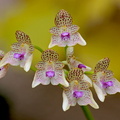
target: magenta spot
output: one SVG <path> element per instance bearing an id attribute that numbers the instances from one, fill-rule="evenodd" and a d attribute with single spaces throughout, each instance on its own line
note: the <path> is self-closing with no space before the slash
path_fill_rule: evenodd
<path id="1" fill-rule="evenodd" d="M 80 69 L 85 68 L 87 67 L 83 64 L 79 64 L 78 67 L 78 68 L 82 68 Z"/>
<path id="2" fill-rule="evenodd" d="M 81 91 L 74 91 L 73 93 L 73 97 L 78 98 L 82 97 L 83 96 L 83 92 Z"/>
<path id="3" fill-rule="evenodd" d="M 47 77 L 51 78 L 55 76 L 55 72 L 53 71 L 47 71 L 46 73 L 46 77 Z"/>
<path id="4" fill-rule="evenodd" d="M 14 58 L 21 60 L 25 59 L 24 58 L 24 54 L 16 53 L 14 53 Z"/>
<path id="5" fill-rule="evenodd" d="M 113 86 L 113 81 L 109 81 L 107 82 L 102 82 L 103 88 L 107 88 L 111 86 Z"/>
<path id="6" fill-rule="evenodd" d="M 61 34 L 61 39 L 66 41 L 66 40 L 70 39 L 70 33 L 66 32 L 65 32 Z"/>
<path id="7" fill-rule="evenodd" d="M 4 67 L 0 67 L 0 71 L 4 69 Z"/>

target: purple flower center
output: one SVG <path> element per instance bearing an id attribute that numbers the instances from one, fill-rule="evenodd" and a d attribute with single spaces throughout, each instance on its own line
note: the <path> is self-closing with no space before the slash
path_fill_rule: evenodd
<path id="1" fill-rule="evenodd" d="M 74 91 L 73 93 L 73 97 L 78 98 L 82 97 L 83 96 L 83 92 L 81 91 Z"/>
<path id="2" fill-rule="evenodd" d="M 61 39 L 66 41 L 66 40 L 70 39 L 70 33 L 66 32 L 65 32 L 61 34 Z"/>
<path id="3" fill-rule="evenodd" d="M 14 58 L 21 60 L 25 59 L 24 58 L 24 54 L 14 53 Z"/>
<path id="4" fill-rule="evenodd" d="M 5 67 L 0 67 L 0 72 L 3 68 Z"/>
<path id="5" fill-rule="evenodd" d="M 46 77 L 47 77 L 51 78 L 55 76 L 55 72 L 53 71 L 47 71 L 46 73 Z"/>
<path id="6" fill-rule="evenodd" d="M 102 82 L 103 88 L 107 88 L 111 86 L 113 86 L 113 81 L 109 81 L 107 82 Z"/>
<path id="7" fill-rule="evenodd" d="M 82 64 L 80 64 L 79 63 L 78 68 L 82 68 L 80 69 L 85 68 L 86 68 L 86 66 Z"/>

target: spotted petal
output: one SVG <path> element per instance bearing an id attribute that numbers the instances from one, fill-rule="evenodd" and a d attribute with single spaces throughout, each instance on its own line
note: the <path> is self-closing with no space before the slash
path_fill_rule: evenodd
<path id="1" fill-rule="evenodd" d="M 120 83 L 117 79 L 113 78 L 112 78 L 108 80 L 113 82 L 113 86 L 111 86 L 107 88 L 106 87 L 106 92 L 109 94 L 114 94 L 118 92 L 120 92 Z"/>
<path id="2" fill-rule="evenodd" d="M 99 108 L 97 104 L 94 100 L 92 94 L 90 90 L 83 90 L 83 94 L 84 93 L 82 97 L 77 100 L 79 101 L 77 101 L 79 105 L 84 106 L 88 105 L 88 104 L 92 106 L 93 108 L 98 109 Z"/>
<path id="3" fill-rule="evenodd" d="M 63 110 L 64 111 L 68 110 L 70 107 L 69 101 L 67 96 L 65 92 L 63 90 L 63 102 L 62 106 Z M 72 99 L 74 106 L 76 104 L 75 97 L 73 101 Z"/>
<path id="4" fill-rule="evenodd" d="M 84 46 L 86 45 L 86 42 L 78 32 L 77 32 L 73 34 L 71 34 L 70 39 L 70 41 L 69 39 L 67 45 L 69 46 L 73 46 L 77 44 Z"/>
<path id="5" fill-rule="evenodd" d="M 48 48 L 51 48 L 57 45 L 57 46 L 64 47 L 66 46 L 66 41 L 62 41 L 60 36 L 58 35 L 52 35 L 50 44 L 49 44 Z"/>
<path id="6" fill-rule="evenodd" d="M 91 88 L 92 86 L 92 82 L 90 78 L 86 75 L 84 73 L 83 79 L 84 81 L 89 83 L 90 85 Z"/>
<path id="7" fill-rule="evenodd" d="M 104 102 L 106 94 L 105 90 L 103 89 L 101 83 L 97 82 L 95 83 L 93 83 L 93 85 L 98 97 L 101 102 Z"/>
<path id="8" fill-rule="evenodd" d="M 18 30 L 19 31 L 15 31 L 17 32 L 15 33 L 17 41 L 21 43 L 31 44 L 31 41 L 29 36 L 23 32 Z"/>
<path id="9" fill-rule="evenodd" d="M 66 87 L 70 86 L 69 85 L 69 83 L 67 82 L 65 78 L 64 71 L 62 70 L 55 70 L 55 75 L 52 79 L 51 77 L 51 82 L 53 85 L 57 85 L 60 84 Z"/>
<path id="10" fill-rule="evenodd" d="M 5 55 L 1 61 L 0 62 L 0 67 L 1 67 L 9 63 L 10 64 L 14 66 L 20 65 L 19 64 L 19 60 L 15 58 L 14 57 L 14 52 L 12 51 L 10 51 L 6 54 Z"/>
<path id="11" fill-rule="evenodd" d="M 68 12 L 62 9 L 63 10 L 60 10 L 57 14 L 55 18 L 55 25 L 58 27 L 67 26 L 71 26 L 72 24 L 72 18 Z"/>
<path id="12" fill-rule="evenodd" d="M 110 62 L 109 58 L 105 58 L 101 60 L 100 60 L 95 67 L 94 72 L 96 73 L 97 72 L 101 72 L 107 70 L 108 66 L 109 66 L 109 62 Z"/>
<path id="13" fill-rule="evenodd" d="M 48 49 L 47 50 L 43 52 L 41 58 L 44 62 L 49 61 L 57 61 L 59 57 L 58 52 L 57 54 L 54 50 Z"/>
<path id="14" fill-rule="evenodd" d="M 79 30 L 79 26 L 75 25 L 72 25 L 67 28 L 67 32 L 68 32 L 72 34 L 78 31 Z"/>
<path id="15" fill-rule="evenodd" d="M 57 27 L 53 27 L 50 29 L 50 33 L 55 35 L 59 35 L 61 33 L 61 29 Z"/>
<path id="16" fill-rule="evenodd" d="M 80 68 L 85 72 L 86 71 L 90 71 L 91 69 L 91 68 L 85 65 L 81 62 L 77 60 L 76 60 L 75 56 L 71 56 L 73 57 L 69 57 L 68 61 L 69 65 L 68 63 L 70 69 L 76 68 Z"/>
<path id="17" fill-rule="evenodd" d="M 70 82 L 74 80 L 82 81 L 81 80 L 83 79 L 84 75 L 82 70 L 77 68 L 75 68 L 71 70 L 70 71 L 68 74 L 67 80 Z"/>
<path id="18" fill-rule="evenodd" d="M 32 84 L 32 88 L 33 88 L 39 85 L 39 84 L 48 85 L 50 83 L 50 79 L 47 77 L 46 76 L 46 72 L 43 70 L 37 70 L 34 77 Z"/>

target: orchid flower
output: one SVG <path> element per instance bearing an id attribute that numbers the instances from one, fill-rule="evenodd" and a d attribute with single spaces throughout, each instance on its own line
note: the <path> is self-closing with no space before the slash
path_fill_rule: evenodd
<path id="1" fill-rule="evenodd" d="M 50 29 L 50 33 L 53 34 L 51 40 L 50 45 L 49 43 L 49 48 L 51 48 L 55 46 L 56 45 L 60 47 L 71 46 L 75 46 L 73 45 L 79 44 L 83 46 L 87 44 L 86 43 L 84 39 L 82 37 L 77 31 L 79 30 L 79 26 L 75 25 L 72 25 L 72 18 L 70 14 L 66 11 L 62 9 L 63 10 L 60 10 L 57 14 L 55 18 L 55 25 L 57 26 Z"/>
<path id="2" fill-rule="evenodd" d="M 69 73 L 67 79 L 69 82 L 69 87 L 63 87 L 63 103 L 62 107 L 64 111 L 68 110 L 70 107 L 71 106 L 75 106 L 76 104 L 77 103 L 82 106 L 85 106 L 89 104 L 90 105 L 94 108 L 97 109 L 99 108 L 96 102 L 94 101 L 92 93 L 90 89 L 89 90 L 90 85 L 89 83 L 83 80 L 83 73 L 82 69 L 76 68 L 74 69 L 72 69 Z"/>
<path id="3" fill-rule="evenodd" d="M 9 65 L 10 64 L 6 64 L 6 65 L 0 67 L 0 78 L 4 77 L 8 69 Z M 2 60 L 4 56 L 4 53 L 1 49 L 0 51 L 0 62 Z"/>
<path id="4" fill-rule="evenodd" d="M 64 65 L 62 62 L 58 61 L 58 59 L 59 55 L 54 51 L 50 49 L 47 50 L 43 52 L 41 57 L 42 61 L 39 62 L 36 66 L 36 67 L 38 70 L 36 71 L 32 85 L 32 89 L 33 88 L 40 84 L 47 85 L 51 82 L 51 84 L 56 85 L 60 84 L 67 87 L 69 86 L 68 82 L 66 81 L 63 69 Z"/>
<path id="5" fill-rule="evenodd" d="M 93 85 L 97 94 L 98 97 L 100 101 L 104 102 L 105 96 L 108 94 L 114 94 L 118 92 L 120 92 L 120 83 L 117 79 L 113 77 L 113 72 L 109 70 L 107 70 L 108 66 L 109 66 L 109 62 L 110 62 L 109 58 L 105 58 L 101 60 L 100 60 L 97 64 L 94 70 L 93 79 Z"/>
<path id="6" fill-rule="evenodd" d="M 73 55 L 74 53 L 74 48 L 72 47 L 68 47 L 66 52 L 68 67 L 69 65 L 69 69 L 79 68 L 83 70 L 83 72 L 88 71 L 92 70 L 91 69 L 91 68 L 85 65 L 81 62 L 77 60 L 75 56 Z M 91 80 L 87 75 L 83 74 L 83 79 L 90 83 L 90 84 L 92 88 L 92 81 Z"/>
<path id="7" fill-rule="evenodd" d="M 16 31 L 16 38 L 18 42 L 13 44 L 12 44 L 11 48 L 13 49 L 6 54 L 5 55 L 1 61 L 0 63 L 0 67 L 5 65 L 8 64 L 15 66 L 21 65 L 19 66 L 25 69 L 23 70 L 27 71 L 25 72 L 29 71 L 31 65 L 33 54 L 34 47 L 33 46 L 31 43 L 29 36 L 24 33 L 25 32 L 20 31 Z"/>
<path id="8" fill-rule="evenodd" d="M 81 62 L 77 60 L 75 56 L 73 55 L 74 53 L 74 48 L 72 47 L 68 47 L 67 49 L 67 53 L 66 57 L 67 55 L 67 60 L 69 68 L 71 69 L 75 68 L 79 68 L 83 70 L 85 72 L 86 71 L 90 71 L 91 69 L 91 68 L 85 65 Z"/>

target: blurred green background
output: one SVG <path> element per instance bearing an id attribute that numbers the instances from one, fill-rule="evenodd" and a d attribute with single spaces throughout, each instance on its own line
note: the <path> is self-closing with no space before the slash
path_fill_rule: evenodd
<path id="1" fill-rule="evenodd" d="M 70 13 L 73 18 L 73 24 L 79 25 L 80 29 L 79 31 L 84 39 L 86 40 L 87 44 L 85 47 L 77 45 L 75 47 L 75 54 L 78 59 L 82 62 L 91 67 L 94 68 L 95 64 L 101 59 L 105 57 L 109 57 L 111 61 L 109 68 L 115 73 L 115 77 L 120 81 L 120 59 L 119 55 L 120 49 L 120 0 L 43 0 L 45 1 L 39 0 L 0 0 L 0 49 L 7 52 L 11 49 L 10 46 L 12 43 L 16 42 L 15 35 L 15 31 L 19 30 L 23 31 L 30 36 L 32 43 L 39 46 L 44 50 L 48 47 L 50 40 L 51 34 L 49 33 L 49 29 L 54 26 L 54 19 L 56 14 L 60 9 L 64 9 Z M 51 116 L 52 113 L 49 113 L 48 110 L 44 111 L 41 116 L 40 110 L 34 106 L 36 100 L 39 105 L 43 105 L 41 98 L 43 94 L 40 90 L 47 91 L 45 90 L 51 91 L 50 90 L 54 93 L 53 95 L 49 94 L 48 99 L 51 99 L 50 104 L 52 104 L 52 97 L 54 100 L 54 95 L 55 94 L 58 95 L 58 99 L 60 99 L 59 103 L 55 102 L 60 105 L 57 107 L 58 112 L 56 113 L 60 119 L 61 114 L 63 116 L 66 114 L 62 119 L 67 119 L 71 120 L 74 115 L 69 118 L 67 114 L 72 115 L 69 113 L 73 112 L 73 111 L 65 113 L 60 110 L 62 102 L 61 91 L 58 89 L 51 86 L 43 88 L 47 86 L 40 86 L 34 89 L 35 90 L 31 89 L 31 83 L 35 72 L 30 71 L 29 73 L 25 73 L 23 70 L 18 67 L 11 67 L 7 74 L 0 82 L 0 89 L 2 94 L 8 98 L 12 103 L 10 110 L 11 115 L 13 120 L 48 120 L 45 115 Z M 64 60 L 65 58 L 64 48 L 54 47 L 53 49 L 57 51 L 60 55 L 60 60 Z M 40 59 L 40 53 L 35 49 L 33 63 L 33 67 Z M 100 118 L 100 113 L 98 109 L 96 115 L 96 120 L 104 120 L 104 118 Z M 100 110 L 103 111 L 109 109 L 108 101 L 106 100 L 106 107 Z M 119 104 L 120 96 L 119 94 L 114 98 L 109 98 L 116 100 Z M 116 114 L 112 115 L 113 117 L 116 116 L 115 120 L 119 120 L 120 116 L 118 112 L 117 116 Z M 114 110 L 120 110 L 120 106 L 116 106 L 114 109 L 114 101 L 112 102 Z M 25 100 L 27 100 L 27 94 L 31 102 L 28 102 L 28 109 Z M 78 117 L 83 119 L 81 120 L 85 119 L 83 115 Z M 53 116 L 52 119 L 58 119 L 57 116 Z M 105 103 L 101 103 L 98 101 L 101 106 L 105 105 Z M 81 112 L 77 108 L 77 113 Z M 109 120 L 113 120 L 113 118 L 109 117 Z M 33 109 L 37 109 L 35 113 Z M 106 112 L 105 114 L 107 118 L 108 117 Z M 24 91 L 27 91 L 26 95 Z M 44 107 L 44 105 L 42 109 L 46 108 Z M 76 109 L 74 107 L 74 112 Z M 31 109 L 30 113 L 28 111 Z M 93 110 L 94 114 L 96 112 Z M 112 114 L 112 107 L 111 112 Z"/>

